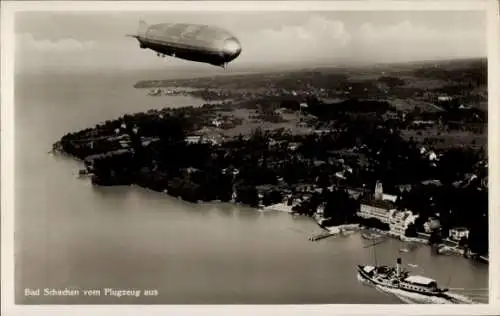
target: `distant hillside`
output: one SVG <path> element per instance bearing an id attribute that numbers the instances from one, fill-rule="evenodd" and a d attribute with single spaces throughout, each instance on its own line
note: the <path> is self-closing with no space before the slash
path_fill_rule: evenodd
<path id="1" fill-rule="evenodd" d="M 320 88 L 337 89 L 353 83 L 360 84 L 377 81 L 381 84 L 396 86 L 416 82 L 416 89 L 430 89 L 451 84 L 460 86 L 467 85 L 474 87 L 487 85 L 487 59 L 467 59 L 465 60 L 436 61 L 390 64 L 381 64 L 363 67 L 318 67 L 289 70 L 218 75 L 179 79 L 152 80 L 139 81 L 134 87 L 139 88 L 164 87 L 188 87 L 204 89 L 267 88 L 271 87 L 280 88 L 294 88 L 294 83 L 299 83 L 303 86 L 308 85 Z M 417 83 L 423 79 L 429 84 Z"/>

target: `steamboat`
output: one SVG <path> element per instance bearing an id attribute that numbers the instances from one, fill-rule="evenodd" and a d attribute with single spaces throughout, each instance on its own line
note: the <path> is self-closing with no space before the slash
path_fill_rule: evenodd
<path id="1" fill-rule="evenodd" d="M 428 297 L 435 297 L 446 301 L 446 303 L 457 304 L 469 303 L 468 301 L 464 301 L 448 292 L 448 289 L 444 288 L 440 288 L 435 280 L 424 276 L 416 275 L 412 275 L 401 267 L 401 258 L 397 258 L 397 262 L 395 267 L 391 266 L 387 266 L 358 265 L 357 269 L 359 278 L 366 281 L 370 284 L 381 287 L 383 289 L 399 290 L 399 292 L 414 296 L 415 295 L 422 295 Z"/>

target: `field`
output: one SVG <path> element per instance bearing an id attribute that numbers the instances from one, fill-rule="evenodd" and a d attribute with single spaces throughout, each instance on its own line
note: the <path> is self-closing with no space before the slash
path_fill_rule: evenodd
<path id="1" fill-rule="evenodd" d="M 449 131 L 443 132 L 436 128 L 421 130 L 403 130 L 402 135 L 407 139 L 413 138 L 417 142 L 430 145 L 434 148 L 439 149 L 443 149 L 451 147 L 464 147 L 478 149 L 487 147 L 488 138 L 486 134 L 477 134 L 466 131 Z"/>
<path id="2" fill-rule="evenodd" d="M 438 127 L 437 120 L 431 129 L 403 130 L 403 135 L 422 143 L 430 143 L 437 148 L 455 146 L 469 146 L 477 148 L 487 145 L 487 133 L 473 133 L 467 124 L 478 124 L 478 121 L 466 123 L 473 114 L 463 113 L 457 124 L 456 116 L 449 115 L 450 105 L 438 101 L 441 96 L 452 97 L 455 107 L 463 106 L 469 109 L 478 109 L 487 113 L 487 59 L 470 59 L 468 60 L 438 61 L 398 64 L 384 64 L 367 67 L 320 67 L 297 70 L 284 70 L 269 72 L 199 77 L 195 78 L 140 81 L 134 86 L 138 88 L 165 87 L 174 87 L 194 96 L 204 98 L 208 103 L 223 100 L 232 100 L 223 112 L 241 120 L 241 124 L 219 131 L 226 135 L 246 134 L 259 127 L 263 130 L 285 128 L 291 133 L 309 133 L 314 126 L 304 126 L 303 119 L 298 112 L 274 114 L 282 100 L 294 100 L 298 102 L 307 102 L 312 97 L 329 104 L 340 103 L 347 100 L 374 100 L 378 102 L 387 101 L 397 112 L 412 113 L 413 120 L 428 120 L 420 118 L 421 113 L 434 118 L 441 117 L 445 120 L 454 120 L 454 126 Z"/>

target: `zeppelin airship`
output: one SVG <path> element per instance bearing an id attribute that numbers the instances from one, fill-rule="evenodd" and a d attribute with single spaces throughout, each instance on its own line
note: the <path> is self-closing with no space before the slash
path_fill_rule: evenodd
<path id="1" fill-rule="evenodd" d="M 145 22 L 141 20 L 136 35 L 127 35 L 138 40 L 140 48 L 145 49 L 150 49 L 156 52 L 159 57 L 169 56 L 191 61 L 205 63 L 226 68 L 227 65 L 241 54 L 242 48 L 240 43 L 236 37 L 228 31 L 218 27 L 198 24 L 168 23 L 149 25 Z"/>

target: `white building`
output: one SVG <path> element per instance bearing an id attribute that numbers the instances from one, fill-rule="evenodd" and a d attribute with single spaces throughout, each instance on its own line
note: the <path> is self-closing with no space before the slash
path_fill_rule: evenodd
<path id="1" fill-rule="evenodd" d="M 438 158 L 437 154 L 433 151 L 429 151 L 428 155 L 428 159 L 431 161 L 435 161 L 439 159 Z"/>
<path id="2" fill-rule="evenodd" d="M 212 122 L 213 125 L 217 127 L 220 127 L 223 123 L 224 122 L 219 119 L 214 119 Z"/>
<path id="3" fill-rule="evenodd" d="M 383 188 L 382 183 L 377 181 L 375 188 L 374 197 L 373 199 L 361 202 L 360 211 L 356 214 L 363 218 L 375 218 L 379 220 L 384 223 L 389 223 L 389 219 L 391 214 L 391 211 L 395 211 L 396 207 L 392 200 L 392 196 L 384 198 Z"/>
<path id="4" fill-rule="evenodd" d="M 438 101 L 443 101 L 441 102 L 446 101 L 451 101 L 452 99 L 452 97 L 443 95 L 444 96 L 438 96 Z"/>
<path id="5" fill-rule="evenodd" d="M 450 239 L 457 241 L 459 241 L 464 237 L 468 238 L 469 234 L 469 230 L 467 228 L 461 227 L 457 227 L 449 230 L 449 235 Z"/>
<path id="6" fill-rule="evenodd" d="M 374 199 L 361 202 L 360 211 L 356 214 L 363 218 L 375 218 L 384 223 L 389 224 L 389 233 L 394 236 L 401 238 L 404 237 L 409 225 L 414 223 L 418 215 L 414 215 L 411 211 L 397 211 L 395 203 L 397 196 L 385 194 L 383 192 L 382 182 L 376 182 Z"/>
<path id="7" fill-rule="evenodd" d="M 406 231 L 409 225 L 415 223 L 416 218 L 418 218 L 418 215 L 414 215 L 411 211 L 401 211 L 393 210 L 390 212 L 389 221 L 390 233 L 395 236 L 400 237 L 404 237 Z"/>
<path id="8" fill-rule="evenodd" d="M 288 150 L 294 151 L 298 148 L 300 144 L 298 143 L 289 143 L 288 146 Z"/>
<path id="9" fill-rule="evenodd" d="M 220 144 L 222 141 L 222 137 L 218 134 L 206 134 L 200 137 L 202 138 L 200 139 L 202 143 L 216 145 Z"/>
<path id="10" fill-rule="evenodd" d="M 398 197 L 395 195 L 394 195 L 383 193 L 382 198 L 384 200 L 392 202 L 396 202 Z"/>
<path id="11" fill-rule="evenodd" d="M 188 136 L 185 138 L 185 142 L 191 144 L 193 144 L 200 143 L 201 137 L 199 136 Z"/>
<path id="12" fill-rule="evenodd" d="M 359 212 L 357 212 L 357 215 L 363 218 L 375 218 L 379 220 L 384 223 L 389 223 L 389 219 L 391 214 L 391 211 L 395 209 L 394 205 L 389 201 L 377 200 L 371 200 L 369 201 L 365 201 L 361 203 Z"/>

